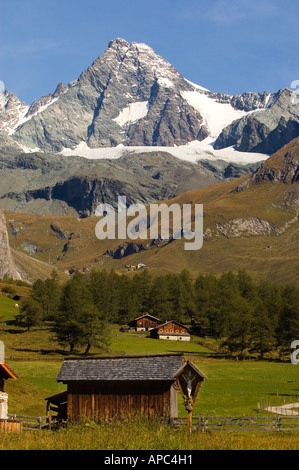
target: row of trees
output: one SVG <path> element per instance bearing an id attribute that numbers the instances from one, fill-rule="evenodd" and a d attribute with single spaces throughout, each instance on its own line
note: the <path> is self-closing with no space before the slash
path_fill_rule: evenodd
<path id="1" fill-rule="evenodd" d="M 55 273 L 45 281 L 39 280 L 34 283 L 31 296 L 22 304 L 21 319 L 26 322 L 28 329 L 37 322 L 45 320 L 53 322 L 53 328 L 59 343 L 69 346 L 71 351 L 77 346 L 85 345 L 86 353 L 94 346 L 107 346 L 109 342 L 108 325 L 114 323 L 124 325 L 138 316 L 149 313 L 162 321 L 175 320 L 187 324 L 196 323 L 220 341 L 221 346 L 231 353 L 243 354 L 245 351 L 256 352 L 262 357 L 268 352 L 279 349 L 283 351 L 289 350 L 292 341 L 299 338 L 299 288 L 295 286 L 284 286 L 278 287 L 268 282 L 255 283 L 244 270 L 236 274 L 229 272 L 220 276 L 200 275 L 194 279 L 188 271 L 184 270 L 179 274 L 169 274 L 158 276 L 152 276 L 145 270 L 131 277 L 113 272 L 94 271 L 85 277 L 76 272 L 71 279 L 61 285 Z"/>

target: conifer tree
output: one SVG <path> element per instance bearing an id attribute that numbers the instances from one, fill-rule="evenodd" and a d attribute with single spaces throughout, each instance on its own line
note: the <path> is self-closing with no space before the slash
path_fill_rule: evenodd
<path id="1" fill-rule="evenodd" d="M 98 310 L 94 304 L 92 294 L 87 284 L 79 273 L 75 273 L 72 279 L 66 282 L 63 288 L 60 307 L 60 312 L 55 321 L 54 329 L 59 343 L 70 348 L 70 352 L 74 351 L 75 347 L 85 346 L 85 353 L 89 352 L 91 346 L 106 346 L 108 342 L 108 334 L 105 328 L 105 324 L 100 315 Z"/>
<path id="2" fill-rule="evenodd" d="M 275 344 L 275 328 L 272 322 L 267 309 L 263 302 L 260 300 L 256 306 L 252 316 L 252 320 L 250 332 L 250 352 L 258 352 L 260 359 L 264 359 L 264 354 L 270 351 L 274 348 Z"/>
<path id="3" fill-rule="evenodd" d="M 40 303 L 35 300 L 31 297 L 27 297 L 22 303 L 20 310 L 20 314 L 16 318 L 16 322 L 24 323 L 27 328 L 27 332 L 30 332 L 31 327 L 40 325 L 42 321 L 43 317 L 42 310 Z"/>

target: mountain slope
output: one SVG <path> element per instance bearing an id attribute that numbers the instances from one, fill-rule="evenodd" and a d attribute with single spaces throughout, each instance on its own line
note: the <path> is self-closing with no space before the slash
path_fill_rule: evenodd
<path id="1" fill-rule="evenodd" d="M 198 189 L 205 186 L 229 179 L 233 179 L 256 168 L 256 164 L 239 166 L 221 161 L 204 161 L 194 164 L 176 158 L 165 152 L 157 151 L 149 153 L 127 154 L 115 160 L 102 159 L 98 160 L 92 160 L 76 157 L 66 157 L 41 153 L 32 154 L 2 155 L 0 173 L 1 182 L 0 189 L 0 207 L 7 210 L 41 214 L 76 215 L 83 217 L 94 215 L 97 205 L 104 202 L 116 206 L 118 195 L 126 195 L 128 203 L 138 203 L 149 204 L 160 200 L 169 199 L 183 192 L 193 189 Z"/>
<path id="2" fill-rule="evenodd" d="M 299 282 L 298 234 L 299 230 L 299 185 L 297 179 L 291 176 L 286 179 L 284 175 L 298 172 L 299 141 L 295 140 L 260 166 L 253 174 L 245 175 L 238 179 L 227 183 L 223 183 L 184 193 L 165 203 L 191 204 L 200 203 L 204 205 L 204 242 L 201 250 L 191 252 L 184 250 L 185 240 L 156 241 L 148 240 L 98 240 L 95 235 L 96 218 L 79 219 L 70 217 L 36 216 L 26 214 L 6 213 L 11 246 L 19 252 L 31 253 L 32 257 L 51 264 L 61 271 L 72 272 L 76 267 L 86 273 L 93 267 L 97 269 L 115 269 L 121 272 L 127 272 L 125 266 L 144 263 L 152 273 L 178 272 L 184 268 L 189 269 L 193 274 L 204 273 L 219 274 L 224 271 L 246 269 L 255 279 L 270 279 L 275 282 Z M 270 167 L 275 169 L 277 176 L 273 179 L 268 177 Z"/>

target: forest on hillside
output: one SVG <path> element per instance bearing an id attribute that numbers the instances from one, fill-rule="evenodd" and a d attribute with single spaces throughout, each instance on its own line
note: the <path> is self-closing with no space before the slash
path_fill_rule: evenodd
<path id="1" fill-rule="evenodd" d="M 203 275 L 193 278 L 188 270 L 184 270 L 180 273 L 152 276 L 146 269 L 132 276 L 120 275 L 115 272 L 93 271 L 86 275 L 77 272 L 66 282 L 60 283 L 55 270 L 49 279 L 35 281 L 32 287 L 31 295 L 23 300 L 17 321 L 30 328 L 45 322 L 51 322 L 57 341 L 72 351 L 78 346 L 84 347 L 86 355 L 92 346 L 107 346 L 109 342 L 109 324 L 127 325 L 129 321 L 148 312 L 162 321 L 176 320 L 188 326 L 199 327 L 196 331 L 213 337 L 218 340 L 221 350 L 231 354 L 242 355 L 246 352 L 255 353 L 262 359 L 266 353 L 277 351 L 283 354 L 290 351 L 291 342 L 299 338 L 299 287 L 292 285 L 277 286 L 267 281 L 255 283 L 245 271 L 224 273 L 220 276 Z"/>

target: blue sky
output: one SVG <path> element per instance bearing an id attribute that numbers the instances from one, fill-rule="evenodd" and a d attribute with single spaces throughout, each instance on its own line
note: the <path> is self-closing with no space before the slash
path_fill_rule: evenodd
<path id="1" fill-rule="evenodd" d="M 213 91 L 233 94 L 248 91 L 274 91 L 289 86 L 293 80 L 299 79 L 298 51 L 299 39 L 299 2 L 295 0 L 149 0 L 145 2 L 135 0 L 0 0 L 0 78 L 8 89 L 16 93 L 20 99 L 30 104 L 42 95 L 53 92 L 60 81 L 67 83 L 77 78 L 106 48 L 110 40 L 120 36 L 130 42 L 144 42 L 171 63 L 186 78 Z"/>

